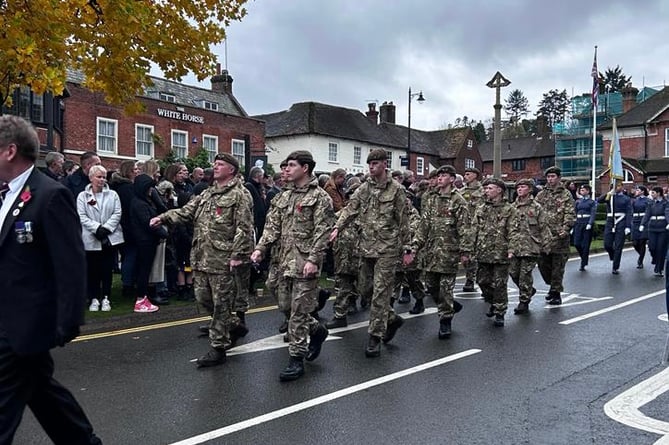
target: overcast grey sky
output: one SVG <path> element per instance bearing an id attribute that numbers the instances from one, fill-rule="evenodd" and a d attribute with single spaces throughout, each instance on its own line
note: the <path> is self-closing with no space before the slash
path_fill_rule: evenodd
<path id="1" fill-rule="evenodd" d="M 314 101 L 366 111 L 369 100 L 392 101 L 397 105 L 397 124 L 406 125 L 408 90 L 423 91 L 426 100 L 422 105 L 412 102 L 412 127 L 427 130 L 438 129 L 463 114 L 480 121 L 493 117 L 494 91 L 485 85 L 499 69 L 513 84 L 501 91 L 503 100 L 515 87 L 525 92 L 533 114 L 543 94 L 551 89 L 564 89 L 576 95 L 590 91 L 594 45 L 598 45 L 598 64 L 600 72 L 619 64 L 637 87 L 662 85 L 669 80 L 669 0 L 565 0 L 557 1 L 535 0 L 256 0 L 247 3 L 248 15 L 242 22 L 233 24 L 228 31 L 228 70 L 234 79 L 233 92 L 250 115 L 286 110 L 295 102 Z M 223 64 L 223 45 L 215 49 Z M 184 83 L 197 84 L 190 76 Z M 209 88 L 210 82 L 206 81 L 200 85 Z"/>

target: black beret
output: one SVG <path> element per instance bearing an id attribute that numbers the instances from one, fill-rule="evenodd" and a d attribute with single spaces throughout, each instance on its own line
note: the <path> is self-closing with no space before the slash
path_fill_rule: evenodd
<path id="1" fill-rule="evenodd" d="M 456 173 L 457 173 L 455 168 L 453 166 L 449 165 L 445 165 L 441 167 L 437 170 L 437 174 L 448 174 L 451 176 L 455 177 Z"/>
<path id="2" fill-rule="evenodd" d="M 553 174 L 555 174 L 560 177 L 561 175 L 561 170 L 559 167 L 555 166 L 550 166 L 552 167 L 547 168 L 544 173 L 545 176 L 552 173 Z"/>
<path id="3" fill-rule="evenodd" d="M 235 168 L 235 172 L 239 170 L 239 163 L 237 159 L 232 155 L 228 153 L 220 153 L 215 156 L 215 160 L 220 160 L 225 162 L 231 165 Z"/>
<path id="4" fill-rule="evenodd" d="M 486 185 L 493 184 L 499 187 L 504 191 L 506 190 L 506 186 L 504 182 L 500 179 L 496 178 L 487 178 L 483 183 L 484 187 Z"/>
<path id="5" fill-rule="evenodd" d="M 387 159 L 387 154 L 385 150 L 381 149 L 373 149 L 369 154 L 367 158 L 366 162 L 369 163 L 376 160 L 381 161 L 386 161 Z"/>

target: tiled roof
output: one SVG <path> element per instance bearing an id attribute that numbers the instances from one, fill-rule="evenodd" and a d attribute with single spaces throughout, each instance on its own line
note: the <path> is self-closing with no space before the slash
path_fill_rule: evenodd
<path id="1" fill-rule="evenodd" d="M 205 101 L 218 104 L 218 112 L 238 116 L 248 117 L 246 112 L 232 95 L 218 93 L 208 89 L 184 84 L 152 76 L 149 76 L 155 85 L 147 87 L 142 97 L 160 100 L 159 94 L 164 93 L 175 97 L 175 104 L 191 107 L 203 108 L 203 101 Z M 84 76 L 82 72 L 78 71 L 68 70 L 67 81 L 76 84 L 81 84 L 84 80 Z"/>
<path id="2" fill-rule="evenodd" d="M 310 134 L 316 134 L 363 142 L 378 146 L 405 149 L 407 145 L 407 138 L 408 130 L 406 126 L 387 123 L 376 124 L 370 120 L 359 110 L 313 102 L 294 103 L 288 110 L 252 117 L 266 121 L 266 138 Z M 470 130 L 466 128 L 432 131 L 424 131 L 411 128 L 411 146 L 412 152 L 428 154 L 442 158 L 453 158 L 463 145 Z"/>
<path id="3" fill-rule="evenodd" d="M 627 112 L 621 115 L 617 119 L 617 128 L 640 126 L 650 122 L 658 115 L 669 108 L 669 87 L 665 87 L 660 91 L 642 102 L 637 104 Z M 604 130 L 612 128 L 612 121 L 611 121 L 597 128 Z"/>
<path id="4" fill-rule="evenodd" d="M 535 136 L 522 137 L 506 139 L 502 139 L 501 147 L 502 151 L 501 156 L 503 160 L 527 159 L 531 158 L 555 156 L 555 142 L 553 138 L 549 137 L 538 138 Z M 479 144 L 479 151 L 483 162 L 493 161 L 493 141 L 484 141 Z"/>

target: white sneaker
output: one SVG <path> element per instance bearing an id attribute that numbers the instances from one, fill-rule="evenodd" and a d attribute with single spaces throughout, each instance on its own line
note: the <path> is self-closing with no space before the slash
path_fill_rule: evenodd
<path id="1" fill-rule="evenodd" d="M 101 306 L 101 311 L 111 311 L 111 306 L 109 301 L 107 297 L 105 296 L 102 301 Z"/>
<path id="2" fill-rule="evenodd" d="M 100 303 L 98 299 L 97 298 L 93 298 L 89 307 L 89 311 L 99 311 L 100 309 Z"/>

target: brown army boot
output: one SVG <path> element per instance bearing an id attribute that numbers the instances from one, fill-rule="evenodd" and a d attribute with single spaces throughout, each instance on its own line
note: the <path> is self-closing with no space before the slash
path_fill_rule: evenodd
<path id="1" fill-rule="evenodd" d="M 380 356 L 380 344 L 381 340 L 378 336 L 370 335 L 368 341 L 365 352 L 366 357 L 371 358 Z"/>

